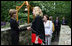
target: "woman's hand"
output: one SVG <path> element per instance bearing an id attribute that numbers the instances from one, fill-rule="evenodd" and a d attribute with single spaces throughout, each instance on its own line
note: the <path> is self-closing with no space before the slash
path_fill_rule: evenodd
<path id="1" fill-rule="evenodd" d="M 31 30 L 31 27 L 27 27 L 27 30 Z"/>

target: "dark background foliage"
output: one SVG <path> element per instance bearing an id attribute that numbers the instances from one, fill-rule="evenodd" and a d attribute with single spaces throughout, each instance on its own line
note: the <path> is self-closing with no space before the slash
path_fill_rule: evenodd
<path id="1" fill-rule="evenodd" d="M 38 6 L 42 9 L 43 13 L 43 14 L 47 14 L 49 16 L 53 16 L 54 21 L 58 15 L 59 18 L 61 22 L 62 21 L 62 17 L 65 17 L 67 19 L 68 23 L 68 24 L 71 28 L 71 1 L 29 1 L 29 5 L 30 3 L 31 7 Z M 16 6 L 20 6 L 24 1 L 1 1 L 1 22 L 9 22 L 10 18 L 9 13 L 9 9 L 16 9 Z M 25 4 L 20 10 L 18 13 L 19 17 L 19 21 L 27 22 L 27 17 L 28 13 L 23 10 L 27 7 L 26 6 Z M 30 22 L 32 22 L 33 18 L 32 10 L 30 8 Z"/>

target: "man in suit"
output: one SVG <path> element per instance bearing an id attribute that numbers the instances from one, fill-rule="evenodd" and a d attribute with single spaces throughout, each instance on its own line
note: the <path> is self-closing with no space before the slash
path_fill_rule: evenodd
<path id="1" fill-rule="evenodd" d="M 56 17 L 56 19 L 54 23 L 55 25 L 55 33 L 56 37 L 58 37 L 60 32 L 60 21 L 58 17 Z"/>
<path id="2" fill-rule="evenodd" d="M 62 25 L 67 25 L 67 21 L 64 16 L 62 20 Z"/>

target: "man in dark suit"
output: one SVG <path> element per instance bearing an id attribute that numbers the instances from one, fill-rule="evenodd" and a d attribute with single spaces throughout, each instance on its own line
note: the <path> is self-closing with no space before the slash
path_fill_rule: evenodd
<path id="1" fill-rule="evenodd" d="M 58 17 L 56 17 L 56 19 L 54 23 L 55 25 L 55 33 L 58 38 L 60 31 L 60 21 Z"/>
<path id="2" fill-rule="evenodd" d="M 64 16 L 62 20 L 62 25 L 67 25 L 67 21 Z"/>

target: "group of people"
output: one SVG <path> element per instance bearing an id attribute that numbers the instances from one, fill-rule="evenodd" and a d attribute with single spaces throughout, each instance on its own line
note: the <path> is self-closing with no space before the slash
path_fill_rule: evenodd
<path id="1" fill-rule="evenodd" d="M 55 30 L 57 31 L 57 35 L 59 35 L 59 33 L 58 33 L 60 29 L 60 25 L 58 17 L 57 16 L 55 23 L 53 20 L 51 15 L 50 17 L 47 15 L 43 15 L 42 10 L 37 6 L 33 8 L 33 15 L 35 15 L 35 19 L 33 21 L 31 26 L 26 28 L 25 29 L 29 31 L 32 31 L 31 37 L 31 41 L 33 44 L 34 45 L 42 45 L 44 42 L 44 45 L 51 45 L 51 40 L 53 33 L 54 31 L 55 33 L 54 29 Z M 16 14 L 17 10 L 13 9 L 10 9 L 9 12 L 10 17 L 11 17 L 10 21 L 10 25 L 11 29 L 10 32 L 12 45 L 19 45 L 19 32 L 23 31 L 19 29 L 19 25 L 17 21 L 16 20 Z M 66 24 L 65 18 L 63 18 L 63 20 L 62 24 Z"/>

